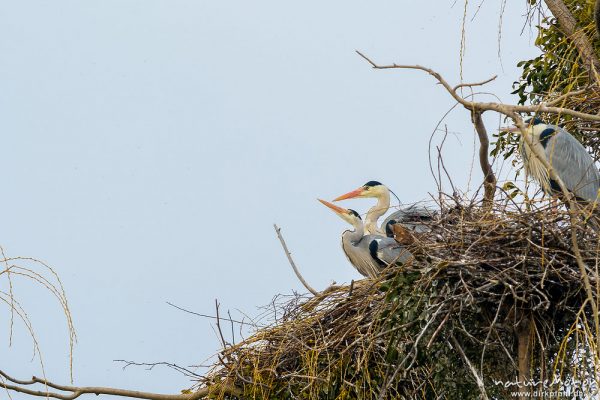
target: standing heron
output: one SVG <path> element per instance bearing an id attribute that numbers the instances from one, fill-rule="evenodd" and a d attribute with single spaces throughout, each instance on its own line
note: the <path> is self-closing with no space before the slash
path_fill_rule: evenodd
<path id="1" fill-rule="evenodd" d="M 378 276 L 382 270 L 391 264 L 400 263 L 404 263 L 412 258 L 412 254 L 402 246 L 399 245 L 394 239 L 379 235 L 369 234 L 364 236 L 364 225 L 359 215 L 356 211 L 349 209 L 345 209 L 323 200 L 317 199 L 323 204 L 332 210 L 339 216 L 354 227 L 354 230 L 346 230 L 342 235 L 342 248 L 350 263 L 356 268 L 358 272 L 364 276 L 373 278 Z"/>
<path id="2" fill-rule="evenodd" d="M 340 196 L 333 200 L 336 201 L 353 198 L 368 198 L 372 197 L 377 199 L 376 205 L 370 208 L 365 219 L 365 230 L 369 233 L 375 233 L 390 236 L 388 224 L 394 220 L 410 230 L 417 232 L 426 232 L 430 230 L 423 222 L 432 220 L 434 212 L 421 204 L 415 204 L 403 207 L 386 218 L 380 227 L 377 226 L 377 220 L 389 210 L 390 204 L 390 189 L 378 181 L 369 181 L 357 189 Z"/>
<path id="3" fill-rule="evenodd" d="M 592 202 L 597 200 L 600 187 L 600 174 L 592 158 L 581 143 L 574 138 L 571 134 L 559 126 L 546 124 L 537 117 L 526 121 L 527 126 L 524 138 L 523 134 L 520 139 L 520 151 L 526 171 L 539 183 L 543 191 L 548 194 L 561 194 L 561 189 L 557 182 L 549 176 L 549 172 L 542 163 L 532 152 L 532 146 L 537 147 L 545 157 L 548 164 L 553 168 L 555 173 L 563 182 L 568 190 L 573 193 L 577 201 Z M 507 131 L 516 132 L 520 130 L 516 127 L 509 127 Z"/>

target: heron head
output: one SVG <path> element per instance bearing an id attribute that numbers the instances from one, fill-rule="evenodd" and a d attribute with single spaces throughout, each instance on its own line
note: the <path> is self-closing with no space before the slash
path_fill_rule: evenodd
<path id="1" fill-rule="evenodd" d="M 547 128 L 547 124 L 543 122 L 540 118 L 534 117 L 523 121 L 525 128 L 525 133 L 532 134 L 539 137 L 539 134 Z M 519 132 L 519 128 L 515 125 L 505 128 L 501 128 L 502 131 L 513 132 Z"/>
<path id="2" fill-rule="evenodd" d="M 542 140 L 542 133 L 548 130 L 553 128 L 551 127 L 540 119 L 538 118 L 531 118 L 523 122 L 527 123 L 527 131 L 534 137 L 538 140 Z"/>
<path id="3" fill-rule="evenodd" d="M 352 225 L 354 225 L 362 220 L 359 214 L 355 211 L 351 209 L 347 209 L 337 206 L 336 205 L 321 199 L 317 200 L 332 210 L 339 216 L 347 222 Z"/>
<path id="4" fill-rule="evenodd" d="M 524 123 L 528 126 L 535 126 L 540 124 L 544 124 L 544 123 L 540 118 L 534 117 L 536 118 L 530 118 L 524 121 Z"/>
<path id="5" fill-rule="evenodd" d="M 379 197 L 385 194 L 385 192 L 389 192 L 389 189 L 378 181 L 369 181 L 360 187 L 352 191 L 338 197 L 332 201 L 338 201 L 353 198 L 358 198 Z"/>

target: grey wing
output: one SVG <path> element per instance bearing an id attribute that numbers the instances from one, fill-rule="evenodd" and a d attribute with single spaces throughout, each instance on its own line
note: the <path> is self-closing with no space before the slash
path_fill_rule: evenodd
<path id="1" fill-rule="evenodd" d="M 381 231 L 386 232 L 387 225 L 390 221 L 394 220 L 401 224 L 410 230 L 417 232 L 425 232 L 430 230 L 428 226 L 423 222 L 433 219 L 435 212 L 434 210 L 421 203 L 416 203 L 409 206 L 404 206 L 399 210 L 389 215 L 384 221 L 381 226 Z"/>
<path id="2" fill-rule="evenodd" d="M 363 238 L 369 243 L 369 249 L 376 254 L 371 254 L 383 262 L 386 266 L 393 263 L 405 263 L 414 256 L 403 246 L 399 245 L 394 239 L 378 235 L 368 235 Z"/>
<path id="3" fill-rule="evenodd" d="M 347 258 L 357 271 L 364 276 L 373 278 L 378 276 L 381 267 L 373 257 L 370 254 L 368 247 L 369 240 L 365 236 L 355 245 L 346 246 L 344 242 L 342 242 L 342 247 Z"/>
<path id="4" fill-rule="evenodd" d="M 600 186 L 600 174 L 592 158 L 583 145 L 570 134 L 561 128 L 558 128 L 559 132 L 550 139 L 545 149 L 546 155 L 556 173 L 563 181 L 568 189 L 574 193 L 577 197 L 589 201 L 595 201 L 597 197 Z"/>

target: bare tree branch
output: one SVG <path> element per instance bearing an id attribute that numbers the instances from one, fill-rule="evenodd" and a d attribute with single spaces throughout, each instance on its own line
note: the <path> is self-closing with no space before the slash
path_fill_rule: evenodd
<path id="1" fill-rule="evenodd" d="M 211 396 L 217 396 L 228 395 L 240 398 L 243 393 L 240 388 L 224 383 L 219 383 L 203 388 L 191 393 L 173 394 L 161 394 L 157 393 L 136 391 L 109 387 L 83 387 L 60 385 L 34 376 L 31 380 L 20 380 L 12 377 L 0 370 L 0 375 L 7 381 L 0 381 L 0 387 L 9 390 L 33 396 L 59 399 L 60 400 L 72 400 L 84 394 L 107 395 L 152 400 L 198 400 Z M 45 390 L 37 390 L 24 387 L 35 384 L 41 384 L 49 388 L 66 393 L 52 392 Z"/>
<path id="2" fill-rule="evenodd" d="M 562 114 L 592 121 L 600 121 L 600 115 L 589 114 L 573 110 L 566 108 L 551 106 L 543 104 L 533 106 L 519 105 L 491 102 L 477 102 L 467 100 L 459 95 L 439 73 L 429 68 L 419 65 L 404 65 L 394 64 L 381 66 L 376 64 L 371 60 L 360 52 L 356 51 L 360 56 L 370 63 L 374 69 L 412 69 L 421 70 L 435 77 L 438 81 L 458 103 L 462 104 L 466 108 L 472 111 L 495 111 L 503 114 L 509 116 L 510 113 L 539 113 Z"/>
<path id="3" fill-rule="evenodd" d="M 485 208 L 492 209 L 496 186 L 496 179 L 489 161 L 489 139 L 481 116 L 481 112 L 477 111 L 472 113 L 471 117 L 479 138 L 480 143 L 479 156 L 480 165 L 484 176 L 484 195 L 483 204 Z"/>
<path id="4" fill-rule="evenodd" d="M 486 80 L 481 82 L 471 83 L 463 83 L 456 85 L 452 90 L 456 92 L 459 89 L 464 87 L 468 87 L 481 86 L 486 84 L 496 79 L 497 77 L 497 75 L 494 76 Z"/>
<path id="5" fill-rule="evenodd" d="M 280 241 L 288 260 L 292 267 L 296 275 L 301 282 L 308 291 L 314 295 L 318 295 L 318 292 L 309 285 L 304 279 L 300 273 L 293 260 L 281 233 L 281 229 L 274 223 L 274 228 Z"/>
<path id="6" fill-rule="evenodd" d="M 206 318 L 214 319 L 218 318 L 215 316 L 198 313 L 184 308 L 167 301 L 166 304 L 184 312 L 194 315 Z M 236 323 L 242 325 L 254 325 L 247 322 L 236 320 L 231 318 L 225 318 L 221 317 L 222 320 L 224 320 L 228 321 L 232 323 Z"/>
<path id="7" fill-rule="evenodd" d="M 453 335 L 449 335 L 453 345 L 459 353 L 459 354 L 473 375 L 475 379 L 478 388 L 481 394 L 481 398 L 486 400 L 489 399 L 485 387 L 483 380 L 479 373 L 470 361 L 462 348 L 455 337 Z"/>
<path id="8" fill-rule="evenodd" d="M 585 93 L 589 90 L 586 88 L 587 89 L 583 89 L 575 91 L 569 91 L 554 99 L 553 100 L 546 103 L 547 106 L 552 106 L 558 104 L 563 101 L 570 97 L 575 96 L 577 96 Z"/>

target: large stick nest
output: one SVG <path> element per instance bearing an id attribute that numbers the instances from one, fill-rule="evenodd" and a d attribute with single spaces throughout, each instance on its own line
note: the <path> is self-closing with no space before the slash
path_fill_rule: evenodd
<path id="1" fill-rule="evenodd" d="M 205 385 L 226 382 L 241 387 L 246 398 L 328 398 L 332 399 L 361 398 L 479 398 L 481 387 L 476 385 L 476 376 L 481 376 L 488 396 L 506 397 L 509 390 L 496 382 L 514 381 L 517 375 L 517 333 L 529 332 L 531 374 L 538 379 L 561 377 L 586 377 L 595 362 L 587 363 L 575 355 L 594 350 L 596 336 L 579 267 L 572 251 L 571 224 L 567 210 L 552 210 L 549 206 L 517 205 L 508 200 L 489 213 L 477 206 L 450 199 L 436 220 L 431 222 L 431 232 L 418 237 L 411 249 L 416 259 L 402 266 L 390 268 L 377 280 L 365 279 L 348 286 L 332 287 L 315 297 L 299 297 L 278 307 L 282 314 L 270 327 L 258 329 L 251 337 L 222 351 L 218 363 L 200 384 Z M 596 298 L 598 237 L 580 215 L 576 226 L 578 242 Z"/>

